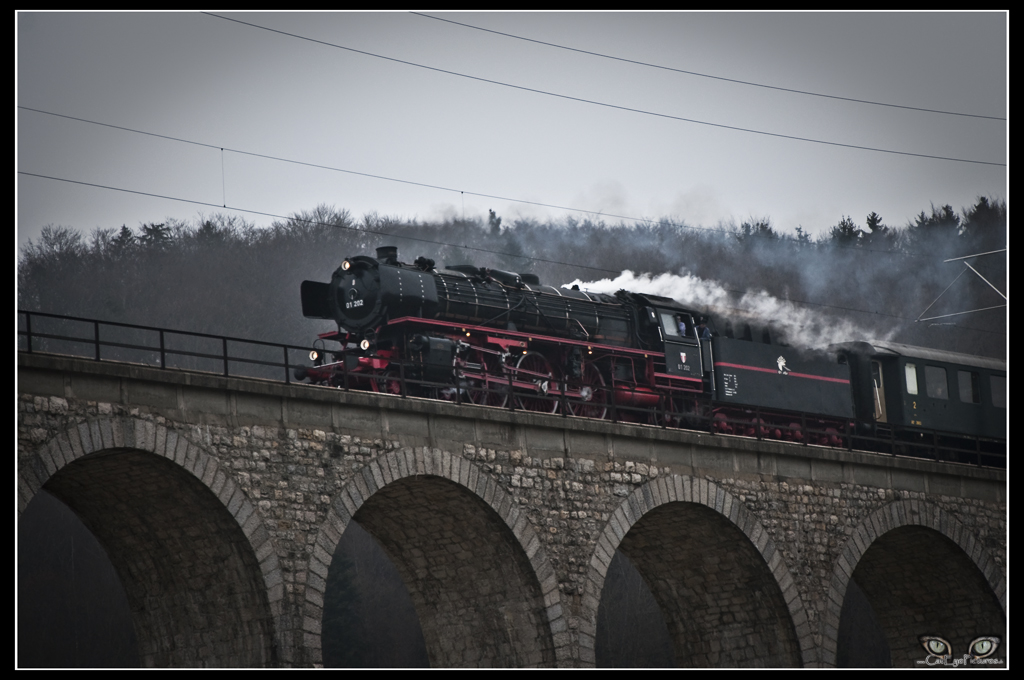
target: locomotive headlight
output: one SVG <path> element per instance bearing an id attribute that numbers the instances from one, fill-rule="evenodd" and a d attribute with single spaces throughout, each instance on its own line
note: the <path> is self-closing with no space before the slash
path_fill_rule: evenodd
<path id="1" fill-rule="evenodd" d="M 309 359 L 312 361 L 316 361 L 319 356 L 317 352 L 314 350 L 309 353 Z"/>
<path id="2" fill-rule="evenodd" d="M 363 351 L 367 351 L 370 347 L 370 342 L 368 339 L 364 339 L 359 343 L 359 348 Z"/>
<path id="3" fill-rule="evenodd" d="M 346 259 L 342 263 L 341 267 L 343 271 L 347 271 L 351 269 L 352 265 L 350 261 Z"/>

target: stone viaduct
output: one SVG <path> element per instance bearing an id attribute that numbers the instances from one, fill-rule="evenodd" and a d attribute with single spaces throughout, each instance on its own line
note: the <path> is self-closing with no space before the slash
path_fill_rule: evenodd
<path id="1" fill-rule="evenodd" d="M 617 549 L 635 565 L 661 608 L 678 666 L 835 666 L 844 601 L 853 580 L 864 593 L 888 642 L 893 666 L 913 666 L 927 657 L 918 636 L 939 634 L 959 657 L 975 637 L 992 634 L 1005 642 L 1007 509 L 1005 472 L 831 449 L 569 418 L 60 357 L 18 354 L 18 506 L 20 514 L 43 488 L 71 507 L 103 544 L 127 592 L 142 661 L 145 666 L 315 666 L 323 664 L 321 630 L 328 571 L 342 534 L 353 519 L 366 529 L 393 560 L 413 600 L 432 666 L 593 667 L 598 615 L 606 573 Z"/>

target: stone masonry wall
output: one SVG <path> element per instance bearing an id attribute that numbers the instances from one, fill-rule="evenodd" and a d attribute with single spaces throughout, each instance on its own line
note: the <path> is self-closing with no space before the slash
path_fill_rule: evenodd
<path id="1" fill-rule="evenodd" d="M 914 526 L 923 568 L 930 547 L 963 557 L 945 578 L 989 599 L 977 620 L 1005 627 L 1006 512 L 1003 473 L 824 449 L 431 402 L 85 362 L 20 357 L 18 412 L 19 511 L 42 486 L 62 488 L 74 503 L 73 476 L 87 474 L 89 461 L 129 451 L 160 457 L 219 500 L 247 542 L 238 563 L 242 581 L 261 583 L 264 591 L 236 625 L 265 616 L 267 652 L 209 650 L 201 643 L 182 659 L 205 655 L 220 665 L 315 665 L 321 663 L 319 634 L 327 567 L 343 530 L 354 516 L 388 549 L 416 602 L 432 662 L 441 665 L 593 666 L 597 607 L 611 555 L 621 546 L 650 582 L 667 618 L 678 621 L 676 655 L 680 665 L 834 665 L 840 613 L 847 584 L 861 562 L 879 565 L 869 550 L 889 530 Z M 737 612 L 759 606 L 780 642 L 753 640 Z M 453 632 L 459 616 L 474 606 L 482 639 Z M 732 593 L 752 578 L 766 594 Z M 701 531 L 703 512 L 716 520 L 715 538 Z M 123 581 L 138 567 L 131 557 L 111 558 L 124 564 Z M 748 579 L 735 579 L 738 561 L 752 565 Z M 912 633 L 903 620 L 889 626 L 905 637 Z M 123 512 L 102 521 L 129 522 Z"/>

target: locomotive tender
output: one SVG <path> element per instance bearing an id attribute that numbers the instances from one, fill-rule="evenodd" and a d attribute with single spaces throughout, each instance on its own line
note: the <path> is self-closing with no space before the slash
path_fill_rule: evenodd
<path id="1" fill-rule="evenodd" d="M 991 439 L 987 450 L 1001 451 L 1006 425 L 1006 362 L 889 343 L 848 342 L 820 352 L 781 345 L 771 328 L 731 321 L 709 338 L 696 337 L 700 311 L 668 298 L 624 291 L 611 295 L 546 286 L 532 275 L 458 264 L 438 273 L 432 260 L 420 257 L 412 264 L 400 263 L 395 247 L 382 247 L 376 257 L 358 256 L 344 260 L 327 283 L 304 281 L 300 290 L 305 317 L 334 320 L 338 331 L 323 334 L 311 355 L 315 365 L 296 369 L 298 380 L 398 394 L 406 392 L 449 400 L 554 413 L 561 408 L 574 416 L 641 421 L 839 447 L 852 432 L 904 439 L 924 436 Z M 341 348 L 326 351 L 324 341 L 337 341 Z"/>

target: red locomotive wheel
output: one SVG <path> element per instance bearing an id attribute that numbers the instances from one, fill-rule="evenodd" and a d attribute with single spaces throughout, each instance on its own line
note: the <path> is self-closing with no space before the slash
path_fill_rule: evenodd
<path id="1" fill-rule="evenodd" d="M 500 360 L 494 354 L 479 350 L 474 351 L 474 361 L 480 365 L 480 371 L 488 380 L 474 380 L 469 391 L 469 398 L 474 404 L 498 407 L 505 407 L 508 403 L 508 386 L 507 377 L 502 369 Z"/>
<path id="2" fill-rule="evenodd" d="M 764 419 L 755 417 L 751 419 L 751 425 L 748 429 L 748 436 L 752 436 L 764 439 L 770 437 L 771 431 L 770 427 Z"/>
<path id="3" fill-rule="evenodd" d="M 721 434 L 733 434 L 734 428 L 732 424 L 728 420 L 727 415 L 723 412 L 720 411 L 715 413 L 712 420 L 713 431 Z"/>
<path id="4" fill-rule="evenodd" d="M 550 388 L 555 386 L 555 379 L 549 362 L 542 354 L 535 352 L 529 352 L 520 357 L 517 363 L 515 378 L 517 382 L 532 382 L 534 386 L 533 392 L 523 392 L 517 395 L 517 404 L 520 409 L 546 413 L 556 413 L 558 409 L 558 402 L 556 398 L 547 396 Z"/>
<path id="5" fill-rule="evenodd" d="M 569 400 L 568 406 L 571 415 L 589 418 L 604 419 L 607 414 L 607 407 L 608 393 L 605 388 L 606 384 L 598 367 L 592 363 L 588 363 L 583 370 L 583 374 L 580 384 L 581 398 Z"/>
<path id="6" fill-rule="evenodd" d="M 373 377 L 371 381 L 371 391 L 397 396 L 402 394 L 401 378 L 398 369 L 392 368 L 388 368 L 382 373 Z"/>
<path id="7" fill-rule="evenodd" d="M 652 412 L 648 415 L 648 424 L 664 427 L 671 426 L 673 422 L 673 404 L 671 398 L 667 397 L 662 397 L 659 401 L 659 403 Z"/>
<path id="8" fill-rule="evenodd" d="M 796 422 L 791 422 L 786 429 L 783 430 L 783 440 L 799 443 L 802 443 L 804 439 L 804 435 L 800 423 Z"/>

